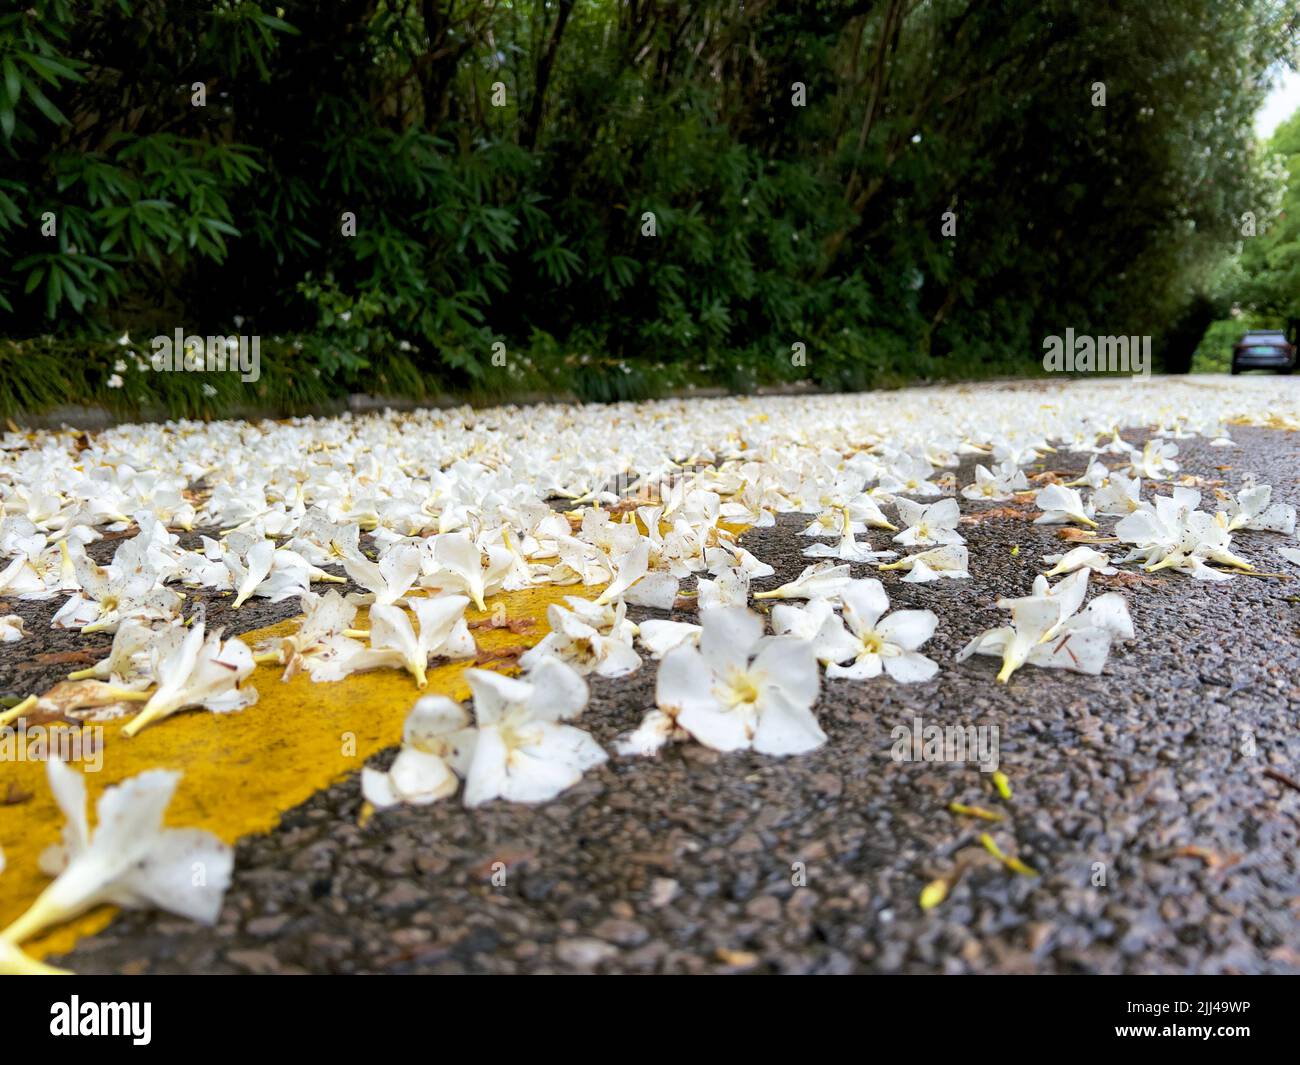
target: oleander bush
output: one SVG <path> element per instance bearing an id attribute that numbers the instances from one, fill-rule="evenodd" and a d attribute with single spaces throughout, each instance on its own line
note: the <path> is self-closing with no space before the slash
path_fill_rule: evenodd
<path id="1" fill-rule="evenodd" d="M 1168 369 L 1187 369 L 1196 340 L 1175 329 L 1237 237 L 1236 218 L 1276 201 L 1279 182 L 1249 132 L 1269 66 L 1295 49 L 1295 13 L 1277 0 L 1094 3 L 1090 0 L 746 0 L 217 0 L 32 0 L 0 17 L 0 337 L 0 412 L 34 411 L 68 399 L 197 416 L 257 404 L 307 411 L 355 389 L 418 398 L 446 391 L 487 399 L 542 389 L 610 402 L 701 384 L 740 390 L 791 382 L 841 389 L 1035 371 L 1046 333 L 1152 334 Z M 188 333 L 261 336 L 263 375 L 253 384 L 139 370 L 150 336 Z"/>

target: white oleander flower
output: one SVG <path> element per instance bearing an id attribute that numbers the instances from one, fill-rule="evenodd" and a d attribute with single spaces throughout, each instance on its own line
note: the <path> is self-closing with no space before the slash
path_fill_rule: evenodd
<path id="1" fill-rule="evenodd" d="M 1065 487 L 1089 487 L 1095 491 L 1107 483 L 1110 477 L 1110 470 L 1095 456 L 1090 459 L 1089 464 L 1083 475 L 1075 480 L 1063 483 Z"/>
<path id="2" fill-rule="evenodd" d="M 397 652 L 404 666 L 416 680 L 418 688 L 427 686 L 426 670 L 431 656 L 459 659 L 473 657 L 477 650 L 464 617 L 469 601 L 466 596 L 450 595 L 433 598 L 409 598 L 408 603 L 418 620 L 418 633 L 413 629 L 409 616 L 402 608 L 390 605 L 375 605 L 370 608 L 370 641 L 372 650 Z"/>
<path id="3" fill-rule="evenodd" d="M 423 556 L 419 547 L 413 543 L 398 541 L 382 551 L 375 562 L 370 561 L 358 550 L 341 556 L 340 561 L 351 579 L 366 589 L 367 595 L 363 598 L 376 605 L 390 606 L 401 602 L 421 575 Z"/>
<path id="4" fill-rule="evenodd" d="M 97 802 L 97 825 L 92 833 L 86 813 L 86 789 L 83 775 L 53 756 L 46 765 L 50 786 L 66 820 L 61 844 L 49 848 L 41 857 L 41 869 L 55 878 L 25 913 L 0 934 L 0 940 L 13 946 L 106 902 L 126 908 L 158 908 L 206 924 L 215 924 L 230 877 L 234 859 L 231 848 L 206 831 L 163 827 L 164 815 L 181 775 L 170 771 L 152 769 L 106 789 Z"/>
<path id="5" fill-rule="evenodd" d="M 1129 561 L 1140 558 L 1145 562 L 1152 563 L 1164 557 L 1180 544 L 1188 518 L 1200 502 L 1200 493 L 1195 490 L 1175 487 L 1171 496 L 1155 495 L 1151 502 L 1142 504 L 1115 525 L 1115 535 L 1122 541 L 1137 545 L 1122 561 Z"/>
<path id="6" fill-rule="evenodd" d="M 1297 518 L 1296 508 L 1288 504 L 1271 503 L 1272 487 L 1268 485 L 1257 485 L 1252 482 L 1238 492 L 1227 511 L 1229 532 L 1241 529 L 1278 532 L 1290 536 L 1295 535 Z"/>
<path id="7" fill-rule="evenodd" d="M 1098 488 L 1091 497 L 1091 503 L 1096 513 L 1113 516 L 1125 516 L 1142 508 L 1140 478 L 1129 478 L 1117 473 L 1112 473 L 1106 484 Z"/>
<path id="8" fill-rule="evenodd" d="M 1004 684 L 1016 670 L 1026 664 L 1096 675 L 1102 671 L 1114 638 L 1133 639 L 1134 632 L 1125 601 L 1117 593 L 1107 593 L 1094 599 L 1083 614 L 1077 613 L 1086 593 L 1089 570 L 1083 568 L 1052 587 L 1042 575 L 1035 579 L 1033 594 L 1026 597 L 999 600 L 998 607 L 1012 611 L 1012 625 L 989 630 L 972 639 L 955 658 L 959 663 L 974 654 L 1001 656 L 1003 663 L 996 680 Z"/>
<path id="9" fill-rule="evenodd" d="M 897 553 L 891 551 L 875 552 L 868 541 L 857 542 L 853 528 L 860 523 L 852 522 L 847 508 L 841 511 L 840 541 L 834 546 L 820 543 L 811 545 L 801 553 L 806 557 L 819 557 L 861 562 L 883 557 L 892 557 Z"/>
<path id="10" fill-rule="evenodd" d="M 941 495 L 943 490 L 931 479 L 934 474 L 934 467 L 925 457 L 905 452 L 895 456 L 881 476 L 877 491 L 891 495 L 936 496 Z"/>
<path id="11" fill-rule="evenodd" d="M 1041 489 L 1035 494 L 1035 503 L 1044 512 L 1035 519 L 1035 524 L 1061 524 L 1076 522 L 1094 528 L 1098 526 L 1077 490 L 1053 483 Z"/>
<path id="12" fill-rule="evenodd" d="M 825 537 L 843 536 L 846 520 L 849 532 L 858 535 L 864 534 L 869 526 L 897 532 L 897 526 L 888 520 L 873 497 L 866 493 L 855 493 L 850 495 L 832 494 L 822 500 L 822 508 L 812 522 L 800 532 L 802 536 Z"/>
<path id="13" fill-rule="evenodd" d="M 1222 511 L 1212 515 L 1200 510 L 1187 515 L 1182 539 L 1175 549 L 1158 562 L 1144 567 L 1151 572 L 1166 567 L 1185 568 L 1190 564 L 1193 570 L 1202 565 L 1200 561 L 1213 562 L 1240 571 L 1254 571 L 1254 564 L 1230 551 L 1231 536 L 1226 515 Z"/>
<path id="14" fill-rule="evenodd" d="M 638 727 L 617 740 L 614 745 L 615 753 L 622 757 L 648 757 L 654 755 L 668 743 L 687 741 L 691 735 L 676 724 L 675 718 L 656 708 L 646 713 Z"/>
<path id="15" fill-rule="evenodd" d="M 860 645 L 846 628 L 829 600 L 816 598 L 803 607 L 778 602 L 772 609 L 771 617 L 774 634 L 788 635 L 811 643 L 818 661 L 824 665 L 841 662 L 853 656 Z M 850 586 L 861 582 L 850 582 Z"/>
<path id="16" fill-rule="evenodd" d="M 0 549 L 0 554 L 9 553 L 13 555 L 8 564 L 0 568 L 0 594 L 28 601 L 42 601 L 53 597 L 61 591 L 74 592 L 81 590 L 72 558 L 66 539 L 51 547 L 45 535 L 33 532 L 30 536 L 9 535 L 9 547 Z"/>
<path id="17" fill-rule="evenodd" d="M 179 619 L 155 628 L 147 623 L 129 618 L 118 627 L 108 656 L 86 669 L 69 674 L 70 681 L 91 678 L 113 681 L 118 686 L 144 689 L 158 682 L 152 672 L 153 657 L 151 650 L 164 644 L 179 643 L 189 631 Z"/>
<path id="18" fill-rule="evenodd" d="M 575 597 L 567 597 L 568 608 L 554 603 L 547 607 L 547 616 L 551 631 L 534 647 L 519 657 L 520 666 L 530 671 L 545 657 L 557 657 L 583 676 L 594 673 L 603 677 L 614 678 L 629 675 L 640 667 L 641 659 L 632 646 L 637 627 L 626 619 L 626 606 L 620 599 L 611 605 L 594 603 Z"/>
<path id="19" fill-rule="evenodd" d="M 1130 466 L 1134 476 L 1154 480 L 1164 480 L 1179 470 L 1179 464 L 1173 460 L 1179 452 L 1178 446 L 1166 440 L 1152 439 L 1145 444 L 1142 453 L 1133 457 Z"/>
<path id="20" fill-rule="evenodd" d="M 400 804 L 425 805 L 449 796 L 457 790 L 458 779 L 453 769 L 458 740 L 463 741 L 470 724 L 469 716 L 461 706 L 449 698 L 434 695 L 423 697 L 415 703 L 404 724 L 402 748 L 387 773 L 363 767 L 361 781 L 363 797 L 378 809 Z"/>
<path id="21" fill-rule="evenodd" d="M 747 609 L 734 607 L 703 612 L 698 647 L 680 646 L 663 657 L 657 678 L 656 695 L 657 708 L 702 744 L 721 751 L 748 749 L 775 755 L 804 753 L 821 745 L 827 740 L 811 710 L 819 689 L 818 665 L 811 643 L 788 636 L 763 637 L 763 620 Z"/>
<path id="22" fill-rule="evenodd" d="M 20 616 L 13 614 L 8 615 L 0 615 L 0 643 L 9 643 L 16 642 L 23 638 L 25 634 L 24 621 Z"/>
<path id="23" fill-rule="evenodd" d="M 512 571 L 514 561 L 512 553 L 502 544 L 491 543 L 481 549 L 466 532 L 446 532 L 433 537 L 433 561 L 435 568 L 432 574 L 426 573 L 422 583 L 427 588 L 465 592 L 479 610 L 486 610 L 485 597 L 500 591 Z"/>
<path id="24" fill-rule="evenodd" d="M 668 652 L 682 644 L 697 644 L 701 626 L 697 624 L 667 620 L 650 619 L 640 623 L 638 627 L 638 639 L 653 659 L 659 660 Z"/>
<path id="25" fill-rule="evenodd" d="M 1013 498 L 1016 492 L 1028 490 L 1029 485 L 1026 477 L 1014 463 L 1002 463 L 994 473 L 981 464 L 975 467 L 975 481 L 961 489 L 961 493 L 966 499 L 993 502 L 1004 502 Z"/>
<path id="26" fill-rule="evenodd" d="M 794 581 L 788 582 L 775 589 L 754 593 L 754 599 L 783 598 L 799 598 L 803 599 L 834 598 L 850 581 L 850 566 L 846 564 L 836 565 L 829 561 L 807 566 Z"/>
<path id="27" fill-rule="evenodd" d="M 455 764 L 465 777 L 464 803 L 474 808 L 499 797 L 512 802 L 535 803 L 548 801 L 578 782 L 585 771 L 607 761 L 606 753 L 587 732 L 564 723 L 578 717 L 587 704 L 588 688 L 582 677 L 556 658 L 542 660 L 525 681 L 478 669 L 464 671 L 474 696 L 475 727 L 459 737 Z"/>
<path id="28" fill-rule="evenodd" d="M 704 554 L 706 565 L 710 573 L 716 575 L 725 570 L 736 568 L 744 571 L 751 579 L 756 578 L 761 579 L 772 575 L 775 571 L 771 565 L 760 560 L 750 552 L 736 544 L 724 543 L 714 547 L 706 548 Z"/>
<path id="29" fill-rule="evenodd" d="M 276 602 L 293 597 L 300 597 L 309 590 L 312 569 L 301 556 L 289 550 L 277 550 L 273 540 L 263 539 L 249 547 L 243 559 L 233 551 L 223 552 L 222 560 L 230 574 L 236 594 L 230 609 L 239 609 L 253 594 Z"/>
<path id="30" fill-rule="evenodd" d="M 407 669 L 406 656 L 400 648 L 371 648 L 360 640 L 343 633 L 334 633 L 323 637 L 313 645 L 311 654 L 301 656 L 299 667 L 305 669 L 314 683 L 337 682 L 352 674 L 380 669 Z"/>
<path id="31" fill-rule="evenodd" d="M 937 616 L 930 610 L 903 610 L 884 616 L 890 607 L 888 597 L 879 579 L 855 581 L 841 593 L 844 624 L 854 643 L 850 653 L 838 661 L 853 660 L 849 665 L 832 664 L 827 667 L 827 677 L 860 680 L 874 678 L 883 671 L 899 683 L 913 683 L 931 679 L 938 671 L 938 664 L 916 650 L 932 637 L 937 625 Z"/>
<path id="32" fill-rule="evenodd" d="M 1213 561 L 1236 570 L 1248 571 L 1254 568 L 1250 562 L 1234 554 L 1230 549 L 1231 535 L 1226 514 L 1213 515 L 1195 509 L 1200 500 L 1200 492 L 1191 489 L 1175 488 L 1171 496 L 1156 496 L 1153 502 L 1118 522 L 1114 531 L 1118 539 L 1136 545 L 1120 562 L 1142 560 L 1148 573 L 1171 567 L 1199 579 L 1221 581 L 1231 579 L 1232 574 L 1215 569 L 1205 563 Z"/>
<path id="33" fill-rule="evenodd" d="M 1071 573 L 1082 568 L 1086 568 L 1098 573 L 1109 575 L 1118 572 L 1107 555 L 1087 545 L 1082 545 L 1063 554 L 1043 555 L 1042 562 L 1054 566 L 1044 576 L 1051 577 Z"/>
<path id="34" fill-rule="evenodd" d="M 609 603 L 621 597 L 633 604 L 669 608 L 676 597 L 679 583 L 677 578 L 668 573 L 649 573 L 649 562 L 652 543 L 651 539 L 639 537 L 636 543 L 629 549 L 621 554 L 613 564 L 614 578 L 597 599 L 598 604 Z"/>
<path id="35" fill-rule="evenodd" d="M 697 578 L 697 609 L 704 610 L 730 606 L 747 606 L 750 586 L 749 574 L 741 568 L 730 568 L 720 572 L 716 579 L 712 580 Z"/>
<path id="36" fill-rule="evenodd" d="M 946 545 L 903 557 L 894 563 L 877 565 L 878 570 L 907 570 L 907 574 L 901 580 L 908 583 L 926 583 L 943 578 L 962 579 L 969 578 L 969 553 L 965 545 Z"/>
<path id="37" fill-rule="evenodd" d="M 165 658 L 156 651 L 151 673 L 158 681 L 158 686 L 136 716 L 123 729 L 124 736 L 133 736 L 149 725 L 183 709 L 197 707 L 221 713 L 242 709 L 257 702 L 257 689 L 239 686 L 253 671 L 255 664 L 251 650 L 239 639 L 220 640 L 220 629 L 207 635 L 204 620 L 193 621 L 188 633 L 180 643 L 169 648 Z"/>
<path id="38" fill-rule="evenodd" d="M 895 501 L 900 517 L 906 528 L 893 537 L 893 542 L 907 546 L 949 545 L 965 543 L 964 539 L 957 530 L 961 510 L 956 500 L 950 497 L 925 505 L 900 497 Z"/>
<path id="39" fill-rule="evenodd" d="M 310 658 L 322 652 L 330 639 L 343 635 L 351 629 L 357 612 L 357 607 L 345 599 L 337 590 L 332 589 L 323 595 L 308 591 L 300 598 L 300 607 L 303 614 L 296 632 L 279 640 L 273 659 L 286 667 L 281 679 L 287 681 L 304 668 Z"/>
<path id="40" fill-rule="evenodd" d="M 105 631 L 114 633 L 120 621 L 130 618 L 145 621 L 169 621 L 179 616 L 183 601 L 179 595 L 161 585 L 157 573 L 142 565 L 119 575 L 81 555 L 72 560 L 82 592 L 72 596 L 53 616 L 50 626 L 61 628 L 78 628 L 84 633 Z"/>

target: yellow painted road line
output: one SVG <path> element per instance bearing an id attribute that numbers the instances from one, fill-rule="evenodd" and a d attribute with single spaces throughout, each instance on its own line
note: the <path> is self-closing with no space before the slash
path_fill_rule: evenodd
<path id="1" fill-rule="evenodd" d="M 85 775 L 92 806 L 104 788 L 152 767 L 184 772 L 166 819 L 173 826 L 207 829 L 229 843 L 276 827 L 281 815 L 360 767 L 373 753 L 400 743 L 402 724 L 415 699 L 424 694 L 443 694 L 462 701 L 470 696 L 462 675 L 473 659 L 430 668 L 427 688 L 420 692 L 409 673 L 393 669 L 357 674 L 337 683 L 314 683 L 305 672 L 283 683 L 278 665 L 259 666 L 246 682 L 258 688 L 259 702 L 242 711 L 220 715 L 202 710 L 181 712 L 128 738 L 120 733 L 129 718 L 103 723 L 102 771 Z M 0 765 L 0 796 L 10 788 L 33 797 L 21 803 L 0 806 L 0 840 L 8 865 L 0 877 L 0 929 L 20 915 L 50 881 L 37 869 L 41 850 L 58 841 L 63 820 L 48 787 L 44 762 L 14 761 Z M 510 620 L 528 618 L 534 626 L 521 633 L 487 627 L 472 630 L 481 652 L 535 645 L 547 632 L 546 607 L 568 595 L 595 598 L 604 586 L 547 586 L 490 598 L 487 612 L 467 611 L 470 622 L 488 617 L 502 603 Z M 69 950 L 78 939 L 101 930 L 117 911 L 103 906 L 25 945 L 26 952 L 37 958 Z M 295 631 L 298 621 L 293 620 L 238 635 L 249 644 Z"/>

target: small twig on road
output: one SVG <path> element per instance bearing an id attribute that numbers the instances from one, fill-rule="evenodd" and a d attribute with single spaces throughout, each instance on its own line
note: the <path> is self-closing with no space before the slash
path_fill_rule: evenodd
<path id="1" fill-rule="evenodd" d="M 1263 775 L 1297 791 L 1300 791 L 1300 781 L 1280 771 L 1267 766 L 1263 771 Z"/>

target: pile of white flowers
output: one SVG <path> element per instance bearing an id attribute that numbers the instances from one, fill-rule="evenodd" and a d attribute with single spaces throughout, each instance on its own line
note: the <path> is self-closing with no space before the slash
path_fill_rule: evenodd
<path id="1" fill-rule="evenodd" d="M 1001 682 L 1025 664 L 1100 673 L 1114 641 L 1135 636 L 1123 598 L 1110 592 L 1085 603 L 1089 578 L 1131 563 L 1217 581 L 1255 568 L 1230 545 L 1237 529 L 1265 530 L 1294 539 L 1296 514 L 1251 477 L 1203 511 L 1201 492 L 1179 482 L 1178 442 L 1198 435 L 1230 448 L 1229 421 L 1300 426 L 1297 405 L 1245 378 L 1215 391 L 1181 383 L 1096 382 L 980 393 L 957 388 L 873 395 L 651 402 L 605 407 L 468 408 L 288 422 L 130 425 L 95 434 L 11 432 L 0 438 L 0 598 L 56 601 L 54 627 L 114 634 L 109 656 L 78 674 L 78 707 L 138 712 L 124 730 L 129 737 L 185 708 L 224 713 L 252 706 L 258 693 L 246 682 L 260 662 L 327 684 L 364 670 L 404 669 L 422 689 L 431 662 L 471 659 L 478 653 L 465 613 L 504 593 L 542 586 L 601 588 L 595 599 L 571 594 L 548 610 L 549 633 L 521 659 L 522 678 L 468 669 L 474 714 L 438 695 L 415 703 L 397 759 L 386 773 L 365 770 L 363 792 L 374 806 L 431 802 L 463 790 L 464 803 L 550 800 L 608 755 L 577 723 L 588 700 L 588 677 L 621 678 L 656 662 L 655 706 L 614 747 L 619 756 L 652 754 L 667 743 L 692 740 L 718 750 L 794 756 L 827 742 L 814 710 L 822 679 L 926 683 L 941 667 L 923 652 L 939 621 L 931 610 L 892 610 L 877 572 L 902 571 L 905 584 L 968 578 L 974 563 L 960 521 L 990 503 L 1035 503 L 1038 523 L 1076 526 L 1097 542 L 1048 557 L 1030 596 L 999 600 L 1011 623 L 978 635 L 958 657 L 999 655 Z M 235 610 L 254 598 L 301 604 L 298 632 L 261 648 L 224 636 L 187 605 L 194 590 L 229 595 Z M 775 568 L 738 543 L 742 529 L 771 527 L 784 514 L 801 514 L 808 566 L 793 579 L 771 586 Z M 1032 475 L 1026 468 L 1070 452 L 1087 471 L 1072 482 Z M 133 528 L 104 566 L 91 561 L 86 545 Z M 696 621 L 629 619 L 628 613 L 687 605 Z M 16 615 L 0 615 L 0 641 L 22 641 L 25 625 Z M 180 547 L 180 531 L 213 530 L 194 547 Z M 1121 437 L 1128 427 L 1151 430 L 1140 449 Z M 958 485 L 955 469 L 975 459 L 974 481 Z M 362 592 L 321 587 L 344 582 L 339 567 Z M 1114 558 L 1097 548 L 1111 542 L 1130 546 Z M 769 623 L 750 604 L 773 599 Z"/>

